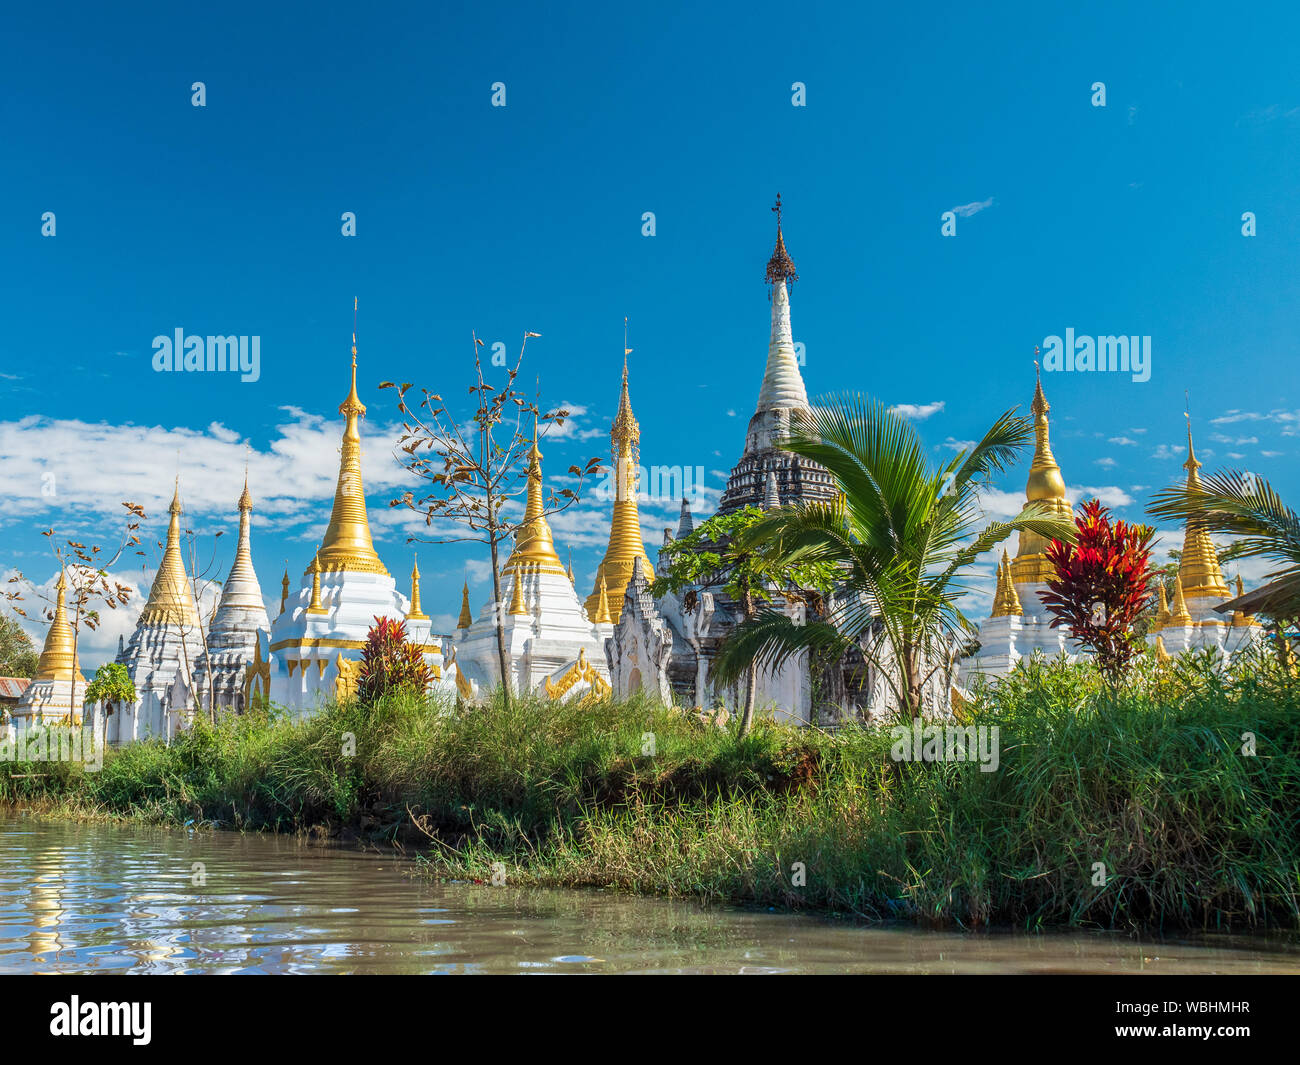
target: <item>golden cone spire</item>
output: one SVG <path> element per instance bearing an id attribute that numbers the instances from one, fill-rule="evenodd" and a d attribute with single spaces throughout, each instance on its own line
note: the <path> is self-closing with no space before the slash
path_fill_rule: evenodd
<path id="1" fill-rule="evenodd" d="M 413 561 L 413 568 L 411 574 L 411 601 L 407 616 L 411 620 L 428 620 L 428 615 L 422 613 L 420 599 L 420 576 L 417 559 Z"/>
<path id="2" fill-rule="evenodd" d="M 1192 624 L 1192 619 L 1186 604 L 1182 582 L 1180 574 L 1175 577 L 1173 601 L 1171 615 L 1168 625 L 1172 627 L 1186 626 Z"/>
<path id="3" fill-rule="evenodd" d="M 997 581 L 991 617 L 1014 616 L 1023 616 L 1023 610 L 1011 576 L 1011 565 L 1005 547 L 997 568 Z"/>
<path id="4" fill-rule="evenodd" d="M 607 620 L 616 623 L 621 614 L 625 592 L 638 566 L 647 580 L 654 580 L 654 568 L 644 548 L 638 508 L 639 474 L 639 426 L 631 408 L 628 385 L 626 337 L 622 385 L 618 410 L 611 429 L 611 453 L 613 460 L 616 492 L 607 551 L 598 568 L 593 590 L 584 604 L 589 618 L 599 620 L 601 589 L 615 605 Z"/>
<path id="5" fill-rule="evenodd" d="M 524 604 L 522 594 L 522 587 L 523 571 L 522 567 L 516 567 L 511 576 L 512 584 L 512 598 L 509 611 L 510 615 L 523 616 L 528 614 Z"/>
<path id="6" fill-rule="evenodd" d="M 1155 650 L 1157 661 L 1162 663 L 1170 660 L 1170 656 L 1163 642 L 1163 637 L 1158 635 L 1155 642 Z"/>
<path id="7" fill-rule="evenodd" d="M 322 572 L 352 571 L 388 574 L 374 548 L 369 527 L 361 468 L 361 442 L 358 420 L 365 415 L 366 409 L 358 395 L 356 381 L 356 335 L 354 326 L 353 336 L 350 392 L 338 409 L 346 418 L 341 450 L 339 472 L 331 517 L 318 556 L 318 567 Z"/>
<path id="8" fill-rule="evenodd" d="M 66 574 L 61 570 L 57 583 L 54 616 L 47 632 L 34 680 L 38 681 L 77 680 L 84 683 L 84 677 L 80 672 L 73 631 L 67 617 L 65 593 L 66 587 Z"/>
<path id="9" fill-rule="evenodd" d="M 191 586 L 184 567 L 180 541 L 180 515 L 182 511 L 179 495 L 179 479 L 177 479 L 173 500 L 169 508 L 170 514 L 167 539 L 162 560 L 151 589 L 149 598 L 140 616 L 139 624 L 174 624 L 198 628 L 201 623 L 194 601 Z"/>
<path id="10" fill-rule="evenodd" d="M 1232 627 L 1246 627 L 1258 625 L 1253 615 L 1247 614 L 1240 610 L 1237 610 L 1232 613 L 1232 618 L 1231 623 Z M 1235 583 L 1235 594 L 1238 599 L 1244 595 L 1244 588 L 1241 576 L 1238 573 Z"/>
<path id="11" fill-rule="evenodd" d="M 286 567 L 282 581 L 282 595 L 280 607 L 280 614 L 283 614 L 285 610 L 289 593 L 290 584 L 290 580 L 287 569 L 287 562 Z"/>
<path id="12" fill-rule="evenodd" d="M 544 512 L 545 508 L 543 494 L 541 463 L 542 454 L 537 442 L 537 416 L 535 413 L 528 475 L 525 516 L 516 533 L 515 546 L 503 569 L 503 573 L 509 573 L 523 567 L 530 571 L 552 573 L 566 576 L 564 568 L 555 551 L 552 532 Z"/>
<path id="13" fill-rule="evenodd" d="M 1217 553 L 1207 530 L 1194 516 L 1189 516 L 1186 527 L 1185 536 L 1179 567 L 1179 576 L 1184 595 L 1189 598 L 1213 597 L 1221 600 L 1229 598 L 1230 594 L 1219 565 Z M 1183 467 L 1187 472 L 1187 489 L 1199 489 L 1201 485 L 1198 472 L 1201 465 L 1195 457 L 1189 416 L 1187 429 L 1188 443 L 1188 457 Z"/>
<path id="14" fill-rule="evenodd" d="M 465 582 L 463 587 L 461 608 L 457 627 L 462 630 L 470 628 L 473 622 L 469 599 L 467 582 Z"/>
<path id="15" fill-rule="evenodd" d="M 1169 624 L 1172 615 L 1169 609 L 1165 587 L 1162 580 L 1158 585 L 1158 606 L 1156 616 L 1151 628 L 1152 632 L 1157 632 Z"/>
<path id="16" fill-rule="evenodd" d="M 603 575 L 598 578 L 596 611 L 593 621 L 598 624 L 605 623 L 613 623 L 615 619 L 611 616 L 608 599 L 606 582 Z"/>
<path id="17" fill-rule="evenodd" d="M 306 614 L 325 614 L 329 612 L 321 605 L 321 587 L 320 576 L 321 570 L 318 554 L 313 559 L 308 571 L 312 576 L 312 584 L 311 599 Z"/>
<path id="18" fill-rule="evenodd" d="M 1067 519 L 1072 516 L 1072 509 L 1067 500 L 1063 478 L 1050 447 L 1048 415 L 1051 409 L 1041 386 L 1041 375 L 1035 360 L 1036 386 L 1031 408 L 1034 417 L 1035 449 L 1026 488 L 1026 503 L 1037 502 L 1054 514 Z M 1011 566 L 1013 583 L 1042 583 L 1055 577 L 1054 569 L 1045 554 L 1048 542 L 1042 535 L 1028 530 L 1021 530 L 1017 555 Z"/>

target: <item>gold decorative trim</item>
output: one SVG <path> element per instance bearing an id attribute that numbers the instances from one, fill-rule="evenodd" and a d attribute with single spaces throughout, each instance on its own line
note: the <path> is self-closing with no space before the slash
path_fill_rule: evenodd
<path id="1" fill-rule="evenodd" d="M 300 648 L 307 651 L 316 648 L 345 649 L 358 650 L 365 648 L 365 641 L 345 640 L 333 638 L 324 638 L 305 640 L 299 640 L 291 638 L 277 642 L 269 647 L 272 652 L 286 648 Z"/>
<path id="2" fill-rule="evenodd" d="M 612 687 L 586 659 L 585 648 L 580 647 L 577 661 L 562 675 L 558 683 L 552 683 L 550 676 L 544 679 L 544 689 L 547 696 L 554 701 L 562 698 L 580 682 L 585 681 L 597 697 L 604 697 L 612 692 Z"/>

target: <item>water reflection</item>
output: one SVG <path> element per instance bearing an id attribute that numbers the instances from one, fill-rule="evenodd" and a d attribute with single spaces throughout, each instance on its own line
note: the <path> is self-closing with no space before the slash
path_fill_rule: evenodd
<path id="1" fill-rule="evenodd" d="M 1218 937 L 1156 942 L 1104 934 L 967 935 L 859 925 L 854 922 L 725 909 L 599 892 L 555 892 L 483 885 L 430 883 L 394 856 L 315 846 L 284 838 L 126 826 L 67 824 L 0 812 L 0 972 L 419 973 L 523 972 L 760 973 L 817 972 L 970 973 L 1029 972 L 1300 972 L 1300 943 L 1295 938 L 1253 939 Z"/>

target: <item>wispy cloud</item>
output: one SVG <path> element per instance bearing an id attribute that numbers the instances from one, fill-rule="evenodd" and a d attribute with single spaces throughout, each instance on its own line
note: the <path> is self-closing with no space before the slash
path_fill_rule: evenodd
<path id="1" fill-rule="evenodd" d="M 949 209 L 959 216 L 965 218 L 970 217 L 982 211 L 991 207 L 994 203 L 994 198 L 991 197 L 984 201 L 973 202 L 953 207 Z"/>
<path id="2" fill-rule="evenodd" d="M 924 420 L 944 410 L 946 401 L 935 401 L 927 404 L 897 404 L 889 408 L 894 412 L 904 417 L 915 420 Z"/>

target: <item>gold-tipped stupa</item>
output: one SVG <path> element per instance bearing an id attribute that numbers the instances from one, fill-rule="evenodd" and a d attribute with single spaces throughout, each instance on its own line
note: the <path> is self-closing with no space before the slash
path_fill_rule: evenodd
<path id="1" fill-rule="evenodd" d="M 319 572 L 350 571 L 389 574 L 374 548 L 369 526 L 361 467 L 361 440 L 359 430 L 359 419 L 365 416 L 366 408 L 358 396 L 356 378 L 357 362 L 355 329 L 353 333 L 350 392 L 338 409 L 346 420 L 342 441 L 338 479 L 331 517 L 316 560 Z"/>
<path id="2" fill-rule="evenodd" d="M 629 395 L 627 354 L 632 350 L 626 346 L 626 333 L 622 384 L 618 410 L 611 428 L 611 449 L 616 489 L 608 544 L 604 558 L 598 568 L 593 590 L 584 604 L 589 618 L 599 623 L 601 590 L 612 607 L 605 607 L 606 621 L 617 622 L 621 614 L 625 592 L 638 566 L 647 580 L 654 580 L 654 568 L 644 548 L 638 508 L 639 474 L 639 425 L 633 413 Z"/>

